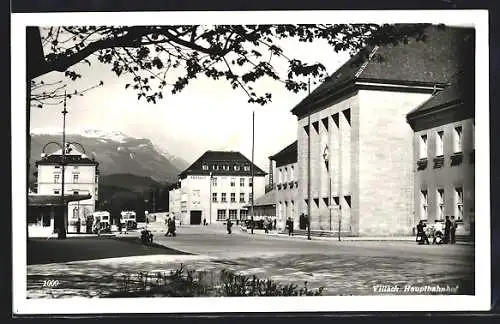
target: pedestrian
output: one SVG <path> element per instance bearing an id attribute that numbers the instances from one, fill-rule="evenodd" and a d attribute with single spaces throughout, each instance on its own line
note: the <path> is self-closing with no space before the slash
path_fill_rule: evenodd
<path id="1" fill-rule="evenodd" d="M 171 232 L 172 236 L 175 237 L 176 235 L 176 231 L 175 216 L 174 216 L 171 222 L 171 229 L 172 227 Z"/>
<path id="2" fill-rule="evenodd" d="M 77 233 L 80 234 L 80 231 L 81 221 L 79 216 L 76 223 L 77 231 Z"/>
<path id="3" fill-rule="evenodd" d="M 451 222 L 450 231 L 450 242 L 451 244 L 455 244 L 456 242 L 456 232 L 457 224 L 454 216 L 451 216 L 450 224 Z"/>
<path id="4" fill-rule="evenodd" d="M 251 228 L 251 234 L 254 234 L 254 218 L 255 217 L 251 216 L 250 224 Z"/>
<path id="5" fill-rule="evenodd" d="M 277 227 L 275 226 L 277 226 L 277 222 L 276 217 L 273 221 L 273 228 L 275 231 Z"/>
<path id="6" fill-rule="evenodd" d="M 206 226 L 207 225 L 206 218 L 204 218 L 203 221 L 203 225 Z"/>
<path id="7" fill-rule="evenodd" d="M 288 234 L 289 236 L 293 236 L 293 221 L 290 216 L 287 220 L 287 224 Z"/>
<path id="8" fill-rule="evenodd" d="M 446 215 L 445 220 L 446 218 L 445 222 L 444 239 L 444 243 L 447 244 L 451 243 L 450 242 L 450 236 L 451 222 L 448 215 L 447 217 Z"/>
<path id="9" fill-rule="evenodd" d="M 120 235 L 122 232 L 122 226 L 121 219 L 119 219 L 118 222 L 118 228 Z"/>
<path id="10" fill-rule="evenodd" d="M 169 236 L 169 235 L 171 232 L 171 221 L 170 216 L 167 220 L 167 231 L 165 235 L 165 236 Z"/>
<path id="11" fill-rule="evenodd" d="M 268 217 L 266 217 L 263 222 L 263 225 L 265 232 L 266 233 L 270 232 L 268 230 L 268 228 L 269 220 L 266 218 Z"/>
<path id="12" fill-rule="evenodd" d="M 416 227 L 417 229 L 417 234 L 416 241 L 417 241 L 419 245 L 427 244 L 429 245 L 430 244 L 428 238 L 427 233 L 426 235 L 425 229 L 426 225 L 423 220 L 420 220 Z"/>
<path id="13" fill-rule="evenodd" d="M 227 221 L 226 225 L 228 234 L 231 234 L 232 233 L 231 229 L 232 225 L 232 223 L 230 219 L 227 219 Z"/>

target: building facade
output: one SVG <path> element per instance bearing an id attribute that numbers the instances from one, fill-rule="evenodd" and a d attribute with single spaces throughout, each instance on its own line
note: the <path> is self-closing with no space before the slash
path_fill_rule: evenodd
<path id="1" fill-rule="evenodd" d="M 297 209 L 298 199 L 298 188 L 299 184 L 298 179 L 297 148 L 297 140 L 269 158 L 271 162 L 273 177 L 269 179 L 276 191 L 276 206 L 277 228 L 281 230 L 285 230 L 286 220 L 290 217 L 297 220 L 298 216 Z M 298 222 L 293 223 L 298 226 Z M 272 183 L 274 179 L 275 183 Z"/>
<path id="2" fill-rule="evenodd" d="M 475 125 L 474 116 L 474 74 L 465 72 L 458 75 L 449 87 L 436 94 L 424 104 L 408 114 L 407 119 L 415 133 L 413 143 L 414 190 L 415 222 L 422 220 L 432 224 L 436 221 L 444 221 L 446 216 L 455 216 L 458 225 L 457 233 L 466 235 L 473 234 L 475 221 L 475 146 L 474 129 Z"/>
<path id="3" fill-rule="evenodd" d="M 297 137 L 298 192 L 297 205 L 297 214 L 305 213 L 309 217 L 312 230 L 339 231 L 346 235 L 356 236 L 391 235 L 410 235 L 414 226 L 414 165 L 413 150 L 414 132 L 406 121 L 406 114 L 425 102 L 437 91 L 445 88 L 451 78 L 463 64 L 473 64 L 474 34 L 472 29 L 430 26 L 426 31 L 427 38 L 425 42 L 410 39 L 407 44 L 377 46 L 365 49 L 347 62 L 291 111 L 298 118 Z M 299 223 L 296 217 L 294 224 Z"/>
<path id="4" fill-rule="evenodd" d="M 64 168 L 64 196 L 88 196 L 89 198 L 84 200 L 70 201 L 70 199 L 66 199 L 68 202 L 66 226 L 68 234 L 77 232 L 77 223 L 80 219 L 80 226 L 85 226 L 86 218 L 95 211 L 98 194 L 99 178 L 98 162 L 89 158 L 84 154 L 73 148 L 70 152 L 66 152 L 65 157 L 65 167 L 62 166 L 62 153 L 60 150 L 52 154 L 42 157 L 42 159 L 36 162 L 37 170 L 37 195 L 50 196 L 62 196 L 62 171 Z"/>
<path id="5" fill-rule="evenodd" d="M 209 224 L 226 221 L 228 218 L 232 220 L 245 220 L 250 213 L 245 206 L 252 201 L 252 186 L 253 188 L 253 195 L 257 197 L 265 193 L 265 172 L 256 166 L 239 152 L 227 151 L 207 151 L 189 167 L 180 174 L 178 187 L 172 190 L 169 210 L 171 215 L 179 215 L 181 224 L 202 224 L 204 219 Z M 252 185 L 252 168 L 253 169 L 254 181 Z"/>
<path id="6" fill-rule="evenodd" d="M 253 212 L 254 220 L 255 221 L 263 220 L 267 218 L 268 220 L 273 221 L 277 219 L 276 210 L 276 190 L 273 189 L 267 192 L 263 195 L 259 197 L 254 200 Z M 250 209 L 251 211 L 252 206 L 247 204 L 246 207 L 249 212 L 249 220 L 251 215 Z"/>

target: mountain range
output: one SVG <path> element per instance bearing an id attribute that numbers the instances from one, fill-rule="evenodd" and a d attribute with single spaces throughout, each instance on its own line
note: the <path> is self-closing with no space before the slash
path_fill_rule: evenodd
<path id="1" fill-rule="evenodd" d="M 87 156 L 94 157 L 99 163 L 99 170 L 103 176 L 115 174 L 129 174 L 144 177 L 148 177 L 159 183 L 167 183 L 176 182 L 178 174 L 190 165 L 181 158 L 169 154 L 168 149 L 157 146 L 150 139 L 142 138 L 135 138 L 119 132 L 105 132 L 97 130 L 85 130 L 66 134 L 66 141 L 78 143 L 82 145 Z M 31 177 L 35 169 L 35 161 L 40 159 L 43 147 L 50 142 L 61 142 L 62 140 L 60 132 L 47 130 L 33 130 L 31 136 L 31 151 L 30 164 L 32 168 Z M 54 144 L 48 144 L 45 149 L 45 153 L 53 153 L 60 148 Z M 81 150 L 77 144 L 74 149 Z"/>

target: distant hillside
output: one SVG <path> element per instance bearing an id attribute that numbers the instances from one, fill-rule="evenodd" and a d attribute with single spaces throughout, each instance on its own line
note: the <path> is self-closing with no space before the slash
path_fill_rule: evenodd
<path id="1" fill-rule="evenodd" d="M 166 185 L 152 179 L 149 177 L 139 176 L 131 174 L 112 174 L 108 175 L 102 175 L 99 179 L 99 183 L 100 187 L 103 186 L 119 188 L 122 188 L 132 192 L 143 192 L 151 188 L 156 187 L 163 187 Z"/>
<path id="2" fill-rule="evenodd" d="M 110 137 L 112 136 L 88 137 L 91 136 L 97 136 L 94 132 L 86 136 L 78 134 L 67 134 L 67 141 L 76 142 L 82 144 L 88 156 L 94 155 L 99 164 L 99 168 L 102 175 L 119 174 L 132 174 L 145 177 L 149 177 L 159 182 L 169 182 L 176 181 L 178 174 L 182 171 L 168 158 L 165 150 L 160 151 L 149 139 L 140 139 L 129 137 L 125 135 Z M 31 165 L 33 166 L 29 176 L 32 176 L 34 171 L 34 162 L 39 159 L 44 145 L 50 141 L 60 142 L 62 137 L 58 134 L 32 134 L 31 149 Z M 52 144 L 45 149 L 47 153 L 55 152 L 59 148 Z M 175 164 L 182 167 L 183 161 L 171 156 L 170 158 L 175 160 Z"/>

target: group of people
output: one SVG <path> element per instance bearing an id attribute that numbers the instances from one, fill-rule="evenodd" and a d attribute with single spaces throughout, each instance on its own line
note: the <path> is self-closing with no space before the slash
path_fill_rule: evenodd
<path id="1" fill-rule="evenodd" d="M 176 236 L 176 230 L 175 217 L 174 217 L 171 219 L 170 217 L 166 219 L 167 231 L 165 235 L 166 236 L 170 236 L 170 235 L 174 237 Z"/>
<path id="2" fill-rule="evenodd" d="M 454 216 L 446 216 L 444 224 L 440 221 L 436 220 L 434 225 L 428 228 L 424 221 L 422 220 L 416 225 L 417 231 L 417 235 L 416 240 L 419 245 L 430 244 L 429 238 L 432 238 L 432 244 L 456 244 L 456 235 L 457 223 Z"/>

